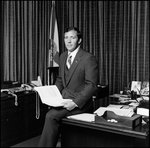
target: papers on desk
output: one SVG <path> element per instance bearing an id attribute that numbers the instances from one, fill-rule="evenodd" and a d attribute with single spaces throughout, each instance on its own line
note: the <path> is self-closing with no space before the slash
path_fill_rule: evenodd
<path id="1" fill-rule="evenodd" d="M 149 109 L 145 108 L 143 108 L 137 107 L 137 114 L 145 116 L 148 116 L 149 118 Z"/>
<path id="2" fill-rule="evenodd" d="M 131 106 L 135 107 L 139 106 L 139 103 L 138 102 L 132 102 L 128 105 Z"/>
<path id="3" fill-rule="evenodd" d="M 110 95 L 110 97 L 121 98 L 128 99 L 126 98 L 131 99 L 128 95 L 120 94 L 112 94 L 114 95 Z"/>
<path id="4" fill-rule="evenodd" d="M 143 99 L 147 101 L 149 101 L 149 96 L 142 96 Z"/>
<path id="5" fill-rule="evenodd" d="M 105 111 L 112 111 L 117 115 L 131 117 L 133 116 L 134 112 L 132 108 L 125 109 L 112 107 L 101 107 L 97 109 L 94 113 L 98 115 L 98 116 L 102 116 L 103 115 Z"/>
<path id="6" fill-rule="evenodd" d="M 116 104 L 118 105 L 114 104 L 110 104 L 106 107 L 109 108 L 116 108 L 120 109 L 125 105 L 120 105 Z"/>
<path id="7" fill-rule="evenodd" d="M 94 122 L 95 118 L 95 114 L 86 113 L 83 113 L 75 115 L 67 116 L 67 118 L 72 119 L 83 121 L 90 122 Z"/>
<path id="8" fill-rule="evenodd" d="M 72 119 L 83 121 L 89 122 L 93 122 L 95 121 L 95 117 L 96 115 L 101 116 L 103 116 L 106 110 L 107 111 L 113 111 L 116 115 L 123 116 L 132 117 L 134 114 L 134 108 L 131 107 L 131 109 L 129 105 L 120 105 L 110 104 L 109 106 L 105 107 L 99 107 L 93 114 L 89 113 L 83 113 L 75 115 L 67 116 L 67 118 Z"/>
<path id="9" fill-rule="evenodd" d="M 117 94 L 112 94 L 114 95 L 110 95 L 110 97 L 118 98 L 118 100 L 120 103 L 124 103 L 137 102 L 136 100 L 131 100 L 131 97 L 129 95 Z"/>
<path id="10" fill-rule="evenodd" d="M 34 91 L 35 89 L 38 93 L 41 99 L 42 103 L 47 104 L 47 105 L 56 107 L 63 106 L 63 102 L 69 101 L 73 101 L 70 99 L 63 99 L 61 94 L 56 85 L 48 85 L 50 86 L 46 86 L 34 87 Z"/>

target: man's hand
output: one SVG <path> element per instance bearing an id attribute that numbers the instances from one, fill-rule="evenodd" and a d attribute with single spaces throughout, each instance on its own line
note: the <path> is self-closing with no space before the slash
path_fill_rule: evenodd
<path id="1" fill-rule="evenodd" d="M 70 111 L 74 109 L 74 108 L 78 106 L 72 101 L 65 101 L 67 102 L 63 102 L 63 108 L 65 108 Z"/>

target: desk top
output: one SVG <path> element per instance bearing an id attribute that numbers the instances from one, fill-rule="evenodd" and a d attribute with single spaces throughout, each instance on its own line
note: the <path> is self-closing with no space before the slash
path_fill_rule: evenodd
<path id="1" fill-rule="evenodd" d="M 1 92 L 1 101 L 8 100 L 6 99 L 16 98 L 10 94 Z M 33 91 L 26 91 L 22 92 L 16 93 L 15 94 L 20 97 L 21 96 L 26 96 L 24 95 L 28 96 L 27 95 L 35 94 L 35 92 Z"/>
<path id="2" fill-rule="evenodd" d="M 145 139 L 149 136 L 149 124 L 143 124 L 138 126 L 134 129 L 130 129 L 118 127 L 108 126 L 109 125 L 100 124 L 92 122 L 79 121 L 79 120 L 65 118 L 63 119 L 62 120 L 62 124 L 66 124 L 76 126 L 87 128 L 91 129 L 96 130 L 104 131 L 118 134 L 125 135 L 132 137 L 140 138 Z"/>

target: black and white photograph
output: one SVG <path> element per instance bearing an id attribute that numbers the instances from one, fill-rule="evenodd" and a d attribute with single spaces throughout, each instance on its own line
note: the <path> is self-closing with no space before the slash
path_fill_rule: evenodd
<path id="1" fill-rule="evenodd" d="M 149 62 L 149 20 L 150 16 L 149 9 L 149 1 L 51 1 L 21 1 L 0 1 L 0 63 L 1 85 L 1 147 L 87 147 L 115 147 L 149 147 Z"/>

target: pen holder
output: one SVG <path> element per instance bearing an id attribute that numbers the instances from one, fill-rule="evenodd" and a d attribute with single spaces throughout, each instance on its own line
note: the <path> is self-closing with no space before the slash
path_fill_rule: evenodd
<path id="1" fill-rule="evenodd" d="M 131 91 L 131 98 L 132 100 L 136 100 L 137 98 L 137 92 L 135 91 Z"/>

